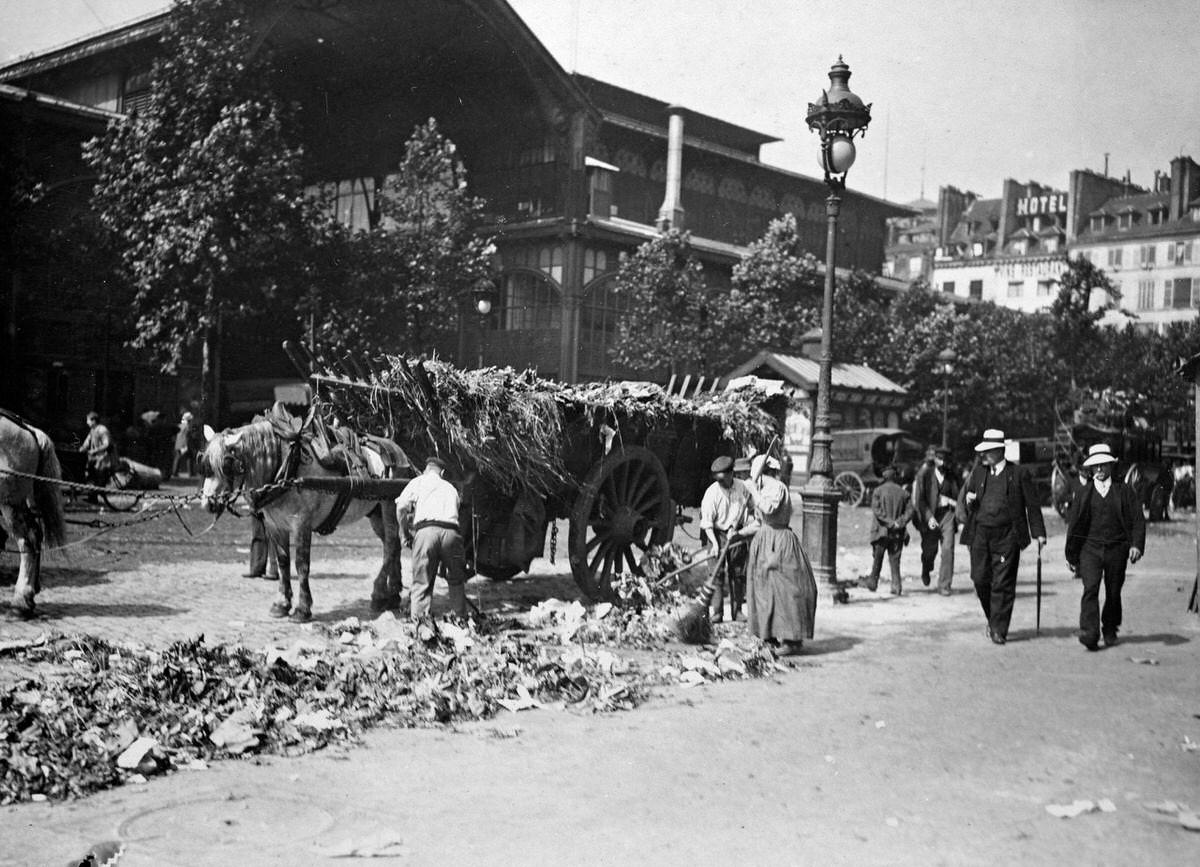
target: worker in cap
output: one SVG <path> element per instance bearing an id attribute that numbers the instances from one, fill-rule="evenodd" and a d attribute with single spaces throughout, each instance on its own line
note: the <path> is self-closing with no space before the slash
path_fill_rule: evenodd
<path id="1" fill-rule="evenodd" d="M 954 562 L 954 539 L 957 528 L 956 508 L 960 485 L 958 477 L 949 465 L 950 449 L 940 445 L 932 445 L 927 448 L 924 462 L 915 475 L 912 488 L 913 521 L 921 537 L 921 581 L 924 586 L 930 586 L 932 573 L 940 547 L 941 561 L 938 573 L 937 592 L 943 596 L 950 596 Z"/>
<path id="2" fill-rule="evenodd" d="M 868 578 L 860 580 L 860 585 L 873 592 L 877 587 L 885 554 L 889 562 L 891 577 L 891 594 L 899 596 L 902 592 L 900 561 L 903 548 L 908 540 L 907 525 L 911 517 L 912 506 L 909 494 L 896 482 L 898 471 L 895 466 L 889 464 L 881 470 L 882 483 L 873 490 L 871 498 L 872 524 L 870 539 L 873 556 L 872 568 Z"/>
<path id="3" fill-rule="evenodd" d="M 1141 503 L 1132 487 L 1112 476 L 1118 460 L 1107 443 L 1092 445 L 1082 466 L 1091 471 L 1091 479 L 1073 499 L 1067 514 L 1066 558 L 1070 567 L 1082 580 L 1079 641 L 1090 651 L 1096 651 L 1102 635 L 1105 646 L 1116 646 L 1122 618 L 1121 592 L 1128 564 L 1136 563 L 1145 551 L 1146 528 Z M 1101 611 L 1099 600 L 1101 583 L 1104 587 L 1105 601 Z"/>
<path id="4" fill-rule="evenodd" d="M 744 602 L 747 546 L 744 542 L 735 545 L 742 529 L 749 520 L 752 510 L 749 490 L 746 484 L 733 476 L 734 459 L 723 454 L 712 462 L 710 469 L 713 480 L 703 495 L 700 507 L 700 543 L 707 545 L 715 567 L 719 570 L 711 603 L 713 622 L 723 622 L 727 584 L 731 620 L 738 620 Z"/>
<path id="5" fill-rule="evenodd" d="M 969 548 L 971 563 L 971 578 L 987 622 L 986 634 L 994 644 L 1002 645 L 1006 643 L 1015 598 L 1020 552 L 1036 538 L 1040 550 L 1046 542 L 1046 531 L 1037 494 L 1030 476 L 1025 469 L 1006 459 L 1004 432 L 998 429 L 988 429 L 974 448 L 980 459 L 962 488 L 957 506 L 957 519 L 963 526 L 961 542 Z"/>
<path id="6" fill-rule="evenodd" d="M 436 455 L 426 459 L 424 472 L 409 482 L 396 500 L 397 515 L 402 539 L 412 547 L 412 582 L 410 600 L 410 615 L 419 628 L 430 621 L 432 595 L 439 568 L 444 566 L 452 612 L 463 618 L 467 616 L 465 550 L 459 524 L 460 499 L 458 489 L 443 477 L 447 463 Z"/>

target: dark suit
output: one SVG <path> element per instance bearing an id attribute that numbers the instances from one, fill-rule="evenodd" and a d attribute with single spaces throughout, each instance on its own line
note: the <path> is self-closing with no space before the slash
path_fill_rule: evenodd
<path id="1" fill-rule="evenodd" d="M 1135 490 L 1114 478 L 1107 498 L 1103 498 L 1115 512 L 1115 526 L 1110 523 L 1108 532 L 1096 529 L 1099 522 L 1100 497 L 1092 482 L 1083 487 L 1073 500 L 1067 516 L 1066 560 L 1077 572 L 1083 583 L 1080 617 L 1081 640 L 1086 644 L 1095 644 L 1102 631 L 1105 636 L 1115 636 L 1122 621 L 1121 590 L 1123 586 L 1130 549 L 1145 550 L 1146 524 L 1142 508 Z M 1099 592 L 1102 581 L 1105 589 L 1105 602 L 1101 613 L 1099 605 Z"/>
<path id="2" fill-rule="evenodd" d="M 949 466 L 942 467 L 942 483 L 938 484 L 935 464 L 927 462 L 918 471 L 913 483 L 912 502 L 915 513 L 914 522 L 921 536 L 922 579 L 931 574 L 940 546 L 943 553 L 938 578 L 938 590 L 948 593 L 951 587 L 954 561 L 954 536 L 956 528 L 956 507 L 940 505 L 942 495 L 957 501 L 960 485 Z M 937 522 L 937 529 L 929 529 L 929 521 L 931 517 Z"/>
<path id="3" fill-rule="evenodd" d="M 892 593 L 899 595 L 901 591 L 900 559 L 903 547 L 907 540 L 906 526 L 911 516 L 911 505 L 909 495 L 893 481 L 887 480 L 872 492 L 871 506 L 874 518 L 871 533 L 871 542 L 873 550 L 873 566 L 866 586 L 873 591 L 877 586 L 885 553 L 888 557 L 892 580 Z"/>
<path id="4" fill-rule="evenodd" d="M 960 494 L 958 502 L 958 517 L 964 526 L 960 541 L 969 548 L 971 560 L 971 578 L 992 634 L 1003 640 L 1007 636 L 1015 597 L 1020 551 L 1029 545 L 1032 537 L 1045 538 L 1046 531 L 1035 489 L 1027 471 L 1011 462 L 1006 462 L 1001 472 L 994 476 L 991 468 L 981 463 L 971 473 Z M 991 517 L 985 523 L 980 521 L 981 502 L 988 496 L 999 498 L 999 518 Z M 968 493 L 976 493 L 976 499 L 968 505 L 966 498 Z"/>

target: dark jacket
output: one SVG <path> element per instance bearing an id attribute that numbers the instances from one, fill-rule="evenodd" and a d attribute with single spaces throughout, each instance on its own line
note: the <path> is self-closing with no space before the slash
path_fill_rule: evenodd
<path id="1" fill-rule="evenodd" d="M 885 539 L 890 535 L 894 538 L 906 536 L 905 527 L 911 515 L 911 504 L 909 496 L 898 484 L 887 480 L 872 492 L 871 505 L 874 518 L 870 539 L 872 543 L 878 540 Z"/>
<path id="2" fill-rule="evenodd" d="M 1114 503 L 1117 507 L 1118 517 L 1126 536 L 1130 541 L 1130 547 L 1145 551 L 1146 524 L 1142 508 L 1135 491 L 1123 482 L 1113 479 L 1111 483 L 1110 496 L 1115 497 Z M 1066 559 L 1073 567 L 1078 565 L 1080 553 L 1088 535 L 1091 516 L 1091 504 L 1095 489 L 1093 484 L 1089 483 L 1075 496 L 1067 513 Z"/>
<path id="3" fill-rule="evenodd" d="M 1005 486 L 1007 510 L 1017 535 L 1020 549 L 1027 547 L 1033 537 L 1045 537 L 1046 531 L 1037 495 L 1030 476 L 1025 469 L 1009 461 L 1000 476 L 992 477 L 991 468 L 981 462 L 973 469 L 959 494 L 956 515 L 963 528 L 960 538 L 961 544 L 970 545 L 974 538 L 976 515 L 983 492 L 990 484 L 1001 484 Z M 966 495 L 973 492 L 978 496 L 969 506 L 966 502 Z"/>
<path id="4" fill-rule="evenodd" d="M 934 464 L 927 462 L 918 471 L 913 482 L 912 501 L 914 512 L 913 520 L 919 530 L 928 532 L 928 519 L 936 516 L 940 497 Z M 946 482 L 947 496 L 957 500 L 960 486 L 958 479 L 950 467 L 946 466 L 941 469 Z"/>

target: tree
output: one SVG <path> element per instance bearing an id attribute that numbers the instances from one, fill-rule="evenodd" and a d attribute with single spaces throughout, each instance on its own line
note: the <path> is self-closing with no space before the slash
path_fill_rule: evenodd
<path id="1" fill-rule="evenodd" d="M 732 353 L 741 359 L 765 348 L 787 351 L 799 349 L 803 334 L 819 323 L 823 288 L 823 275 L 817 258 L 802 247 L 794 215 L 790 213 L 781 218 L 771 221 L 763 237 L 752 243 L 747 254 L 733 269 L 731 290 L 715 302 L 725 338 L 731 345 Z"/>
<path id="2" fill-rule="evenodd" d="M 671 230 L 640 246 L 633 254 L 622 254 L 613 290 L 628 297 L 629 307 L 618 323 L 618 336 L 610 352 L 617 363 L 648 373 L 665 369 L 671 375 L 695 371 L 706 374 L 712 371 L 710 356 L 713 341 L 719 338 L 710 307 L 711 298 L 701 265 L 690 248 L 690 233 Z"/>
<path id="3" fill-rule="evenodd" d="M 479 281 L 489 278 L 495 248 L 491 239 L 474 231 L 482 222 L 483 201 L 468 191 L 466 172 L 453 143 L 441 134 L 434 119 L 414 129 L 397 172 L 389 177 L 379 195 L 376 217 L 370 229 L 354 233 L 336 225 L 328 227 L 324 248 L 311 258 L 310 290 L 300 302 L 300 313 L 321 323 L 314 333 L 318 343 L 336 353 L 421 353 L 444 347 L 456 332 L 462 297 Z"/>
<path id="4" fill-rule="evenodd" d="M 84 155 L 99 175 L 93 204 L 120 251 L 124 274 L 135 290 L 133 306 L 137 332 L 130 346 L 150 351 L 165 372 L 172 373 L 198 343 L 202 354 L 201 411 L 211 417 L 221 322 L 258 311 L 281 295 L 291 295 L 302 275 L 302 252 L 310 247 L 315 225 L 313 206 L 306 198 L 301 171 L 303 153 L 293 132 L 292 109 L 272 94 L 270 59 L 251 23 L 251 0 L 176 0 L 163 37 L 163 49 L 153 68 L 150 100 L 145 112 L 112 124 L 105 134 L 88 145 Z"/>
<path id="5" fill-rule="evenodd" d="M 1104 272 L 1084 257 L 1071 259 L 1067 268 L 1059 279 L 1060 287 L 1048 313 L 1054 322 L 1054 338 L 1055 355 L 1065 366 L 1067 375 L 1071 384 L 1090 385 L 1087 374 L 1101 345 L 1100 322 L 1108 311 L 1116 309 L 1121 297 L 1120 290 Z"/>

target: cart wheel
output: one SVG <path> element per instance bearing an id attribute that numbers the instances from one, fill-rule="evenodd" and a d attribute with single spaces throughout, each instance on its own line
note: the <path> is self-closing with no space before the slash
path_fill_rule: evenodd
<path id="1" fill-rule="evenodd" d="M 127 512 L 135 510 L 140 504 L 143 494 L 139 491 L 125 491 L 133 480 L 132 475 L 123 471 L 118 471 L 112 475 L 105 490 L 100 493 L 100 497 L 111 510 L 118 512 Z"/>
<path id="2" fill-rule="evenodd" d="M 864 497 L 866 488 L 863 480 L 858 473 L 851 471 L 844 471 L 836 476 L 834 484 L 841 495 L 841 503 L 849 507 L 856 507 L 860 505 Z"/>
<path id="3" fill-rule="evenodd" d="M 673 532 L 674 514 L 668 477 L 660 460 L 649 449 L 634 446 L 611 454 L 593 468 L 582 485 L 570 517 L 568 551 L 573 575 L 579 587 L 590 599 L 603 600 L 612 598 L 611 582 L 614 575 L 626 571 L 642 574 L 637 561 L 650 545 L 668 542 Z"/>

